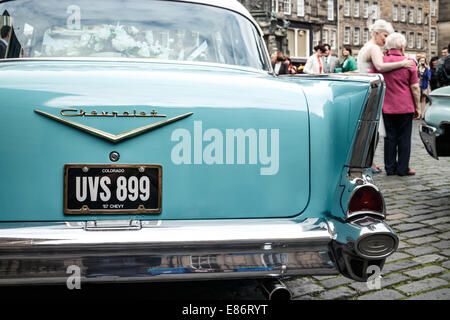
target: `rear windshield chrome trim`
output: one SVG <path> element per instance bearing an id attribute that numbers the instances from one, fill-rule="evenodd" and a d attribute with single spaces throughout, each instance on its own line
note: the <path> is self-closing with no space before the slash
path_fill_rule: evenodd
<path id="1" fill-rule="evenodd" d="M 249 67 L 244 67 L 235 65 L 225 64 L 206 62 L 184 61 L 172 60 L 156 59 L 142 58 L 110 58 L 100 57 L 102 58 L 94 57 L 43 57 L 41 58 L 14 58 L 0 59 L 0 64 L 4 63 L 15 62 L 112 62 L 116 62 L 143 63 L 166 64 L 180 65 L 189 66 L 200 66 L 224 68 L 226 69 L 244 71 L 264 74 L 268 74 L 271 70 L 266 70 Z"/>

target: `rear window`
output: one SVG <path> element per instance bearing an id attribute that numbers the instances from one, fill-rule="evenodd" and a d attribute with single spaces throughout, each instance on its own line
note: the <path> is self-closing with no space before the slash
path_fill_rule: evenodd
<path id="1" fill-rule="evenodd" d="M 241 66 L 269 70 L 268 61 L 264 54 L 263 44 L 254 25 L 246 18 L 230 10 L 204 5 L 171 1 L 113 0 L 86 1 L 62 0 L 17 0 L 0 4 L 1 24 L 13 27 L 6 55 L 7 58 L 73 57 L 138 58 L 183 61 L 200 61 Z"/>

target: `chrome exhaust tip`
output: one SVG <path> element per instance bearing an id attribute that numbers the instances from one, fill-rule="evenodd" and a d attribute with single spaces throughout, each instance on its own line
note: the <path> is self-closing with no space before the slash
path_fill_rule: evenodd
<path id="1" fill-rule="evenodd" d="M 292 298 L 292 294 L 291 292 L 284 283 L 277 279 L 268 279 L 270 280 L 265 280 L 261 282 L 262 291 L 268 300 L 284 300 L 284 301 L 293 299 Z"/>

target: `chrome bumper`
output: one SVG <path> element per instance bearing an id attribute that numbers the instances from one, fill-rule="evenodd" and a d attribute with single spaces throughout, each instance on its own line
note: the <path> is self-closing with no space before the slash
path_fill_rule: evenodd
<path id="1" fill-rule="evenodd" d="M 194 280 L 242 278 L 279 277 L 298 275 L 310 275 L 337 274 L 330 247 L 333 237 L 328 224 L 323 219 L 307 219 L 302 222 L 265 220 L 141 221 L 48 223 L 0 223 L 0 284 L 65 283 L 75 267 L 80 269 L 81 282 Z"/>

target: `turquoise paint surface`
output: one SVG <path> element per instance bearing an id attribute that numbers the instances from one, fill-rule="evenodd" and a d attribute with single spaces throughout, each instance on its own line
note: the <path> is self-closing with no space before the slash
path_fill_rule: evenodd
<path id="1" fill-rule="evenodd" d="M 335 200 L 335 191 L 350 148 L 360 111 L 367 95 L 368 83 L 305 79 L 278 79 L 266 74 L 224 67 L 151 63 L 75 62 L 22 62 L 2 64 L 0 68 L 0 113 L 0 152 L 5 156 L 0 159 L 0 165 L 4 170 L 0 185 L 1 194 L 0 217 L 1 221 L 45 221 L 115 219 L 185 219 L 315 217 L 328 215 Z M 108 157 L 111 151 L 119 152 L 122 158 L 115 164 L 162 164 L 162 213 L 158 215 L 108 215 L 68 216 L 63 214 L 63 164 L 112 164 Z M 192 116 L 117 144 L 112 143 L 37 114 L 32 110 L 37 109 L 61 117 L 60 110 L 72 107 L 86 111 L 149 112 L 154 109 L 169 118 L 193 111 Z M 268 132 L 269 142 L 272 130 L 279 131 L 279 156 L 278 171 L 272 175 L 262 175 L 261 170 L 267 166 L 262 163 L 259 154 L 261 147 L 257 146 L 257 164 L 250 163 L 249 140 L 246 140 L 245 163 L 237 164 L 237 146 L 233 164 L 226 164 L 226 152 L 223 148 L 223 164 L 206 164 L 202 153 L 213 142 L 200 139 L 194 128 L 201 123 L 202 135 L 210 128 L 222 133 L 224 149 L 227 129 L 254 130 L 260 142 L 261 130 Z M 64 118 L 115 134 L 156 122 L 162 118 L 106 118 L 66 117 Z M 171 141 L 176 129 L 187 130 L 191 136 L 191 164 L 175 164 L 172 158 L 172 151 L 179 141 Z"/>
<path id="2" fill-rule="evenodd" d="M 437 134 L 443 134 L 440 124 L 445 121 L 450 122 L 450 87 L 446 86 L 433 91 L 433 94 L 440 95 L 442 96 L 431 96 L 431 106 L 428 106 L 425 115 L 425 120 L 427 124 L 432 126 L 437 129 Z"/>
<path id="3" fill-rule="evenodd" d="M 2 75 L 0 88 L 2 117 L 0 121 L 1 133 L 0 137 L 1 153 L 7 156 L 0 159 L 0 165 L 5 169 L 0 188 L 3 200 L 0 208 L 2 221 L 31 221 L 79 220 L 81 216 L 63 216 L 63 164 L 112 164 L 108 157 L 111 151 L 119 152 L 121 157 L 117 164 L 159 164 L 163 166 L 162 213 L 154 216 L 146 215 L 148 219 L 190 219 L 278 217 L 297 215 L 305 209 L 309 198 L 309 157 L 308 114 L 305 99 L 299 86 L 282 84 L 270 76 L 231 69 L 165 66 L 160 64 L 149 64 L 144 66 L 137 64 L 39 63 L 5 64 L 0 71 Z M 144 111 L 148 113 L 154 109 L 170 118 L 189 112 L 195 113 L 190 117 L 117 144 L 109 142 L 35 113 L 35 109 L 61 117 L 60 111 L 67 108 L 102 111 Z M 226 153 L 223 149 L 222 164 L 204 164 L 203 153 L 211 141 L 204 141 L 203 134 L 209 129 L 214 129 L 223 135 L 225 148 L 226 130 L 253 130 L 257 135 L 257 158 L 255 164 L 250 161 L 250 140 L 246 140 L 244 162 L 237 164 L 237 145 L 232 164 L 226 164 Z M 63 117 L 69 120 L 115 134 L 156 122 L 162 118 L 137 118 Z M 259 142 L 261 138 L 260 130 L 266 130 L 270 142 L 272 129 L 279 131 L 279 161 L 276 175 L 262 175 L 260 170 L 269 166 L 262 163 Z M 172 135 L 176 129 L 183 129 L 190 134 L 191 153 L 190 164 L 175 164 L 172 158 L 172 150 L 179 141 L 172 141 Z M 118 215 L 89 215 L 89 219 L 131 218 Z M 194 132 L 195 123 L 201 124 L 202 130 L 200 134 Z M 200 153 L 200 163 L 193 157 Z"/>

